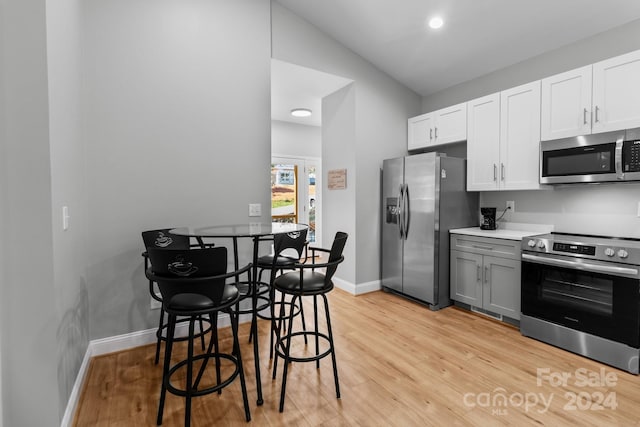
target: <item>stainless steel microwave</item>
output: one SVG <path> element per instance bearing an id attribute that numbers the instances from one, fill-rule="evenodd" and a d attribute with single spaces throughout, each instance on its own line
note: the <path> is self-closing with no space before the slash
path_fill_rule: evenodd
<path id="1" fill-rule="evenodd" d="M 540 184 L 549 184 L 640 181 L 640 128 L 630 129 L 540 142 Z"/>

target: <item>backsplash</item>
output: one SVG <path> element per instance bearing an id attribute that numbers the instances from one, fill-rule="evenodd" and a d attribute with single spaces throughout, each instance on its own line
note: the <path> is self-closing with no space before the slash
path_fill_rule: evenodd
<path id="1" fill-rule="evenodd" d="M 640 218 L 638 214 L 640 199 L 640 183 L 608 183 L 606 184 L 596 184 L 556 186 L 537 191 L 506 191 L 482 192 L 480 196 L 480 207 L 497 207 L 497 218 L 501 215 L 506 206 L 506 201 L 511 200 L 515 201 L 515 212 L 507 212 L 499 223 L 509 222 L 553 225 L 554 231 L 585 234 L 640 238 Z"/>

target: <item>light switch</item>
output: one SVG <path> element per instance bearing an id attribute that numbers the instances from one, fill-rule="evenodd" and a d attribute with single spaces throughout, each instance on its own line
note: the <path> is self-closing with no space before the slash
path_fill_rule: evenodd
<path id="1" fill-rule="evenodd" d="M 69 217 L 70 219 L 68 208 L 67 206 L 63 206 L 62 209 L 62 214 L 63 230 L 65 230 L 66 231 L 69 227 Z"/>
<path id="2" fill-rule="evenodd" d="M 249 204 L 249 217 L 260 217 L 261 215 L 261 204 L 257 203 L 258 204 Z"/>

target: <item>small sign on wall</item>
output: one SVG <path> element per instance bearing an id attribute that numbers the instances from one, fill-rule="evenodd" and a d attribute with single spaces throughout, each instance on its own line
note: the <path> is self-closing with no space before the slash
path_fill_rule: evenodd
<path id="1" fill-rule="evenodd" d="M 347 169 L 336 169 L 334 170 L 328 170 L 328 189 L 331 190 L 346 189 L 346 183 Z"/>

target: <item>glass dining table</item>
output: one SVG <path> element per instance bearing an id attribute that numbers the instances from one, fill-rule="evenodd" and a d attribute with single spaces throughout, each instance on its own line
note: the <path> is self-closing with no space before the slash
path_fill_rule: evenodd
<path id="1" fill-rule="evenodd" d="M 170 230 L 171 234 L 193 237 L 201 246 L 205 247 L 204 239 L 209 238 L 223 239 L 227 238 L 232 239 L 234 264 L 235 269 L 239 269 L 238 246 L 238 239 L 250 237 L 253 241 L 253 247 L 251 284 L 252 316 L 251 333 L 254 351 L 257 395 L 257 405 L 262 405 L 263 401 L 260 368 L 257 328 L 257 311 L 259 285 L 257 271 L 257 264 L 260 241 L 269 236 L 298 232 L 308 229 L 307 224 L 271 222 L 263 223 L 259 222 L 242 224 L 218 225 L 195 227 L 180 227 Z"/>

